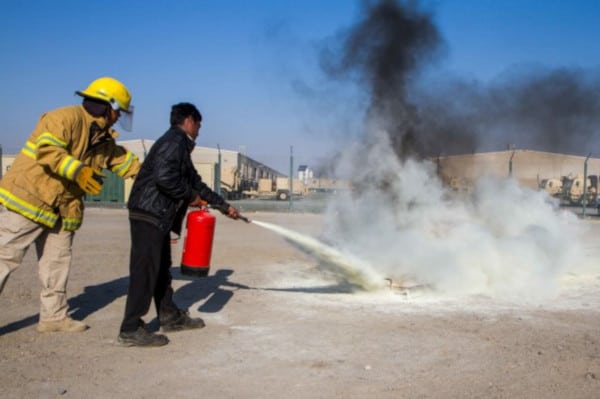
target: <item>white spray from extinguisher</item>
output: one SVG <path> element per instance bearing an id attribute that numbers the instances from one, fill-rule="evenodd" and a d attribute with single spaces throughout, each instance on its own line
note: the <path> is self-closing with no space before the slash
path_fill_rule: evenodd
<path id="1" fill-rule="evenodd" d="M 344 254 L 335 248 L 325 244 L 314 238 L 282 227 L 274 224 L 252 220 L 252 223 L 281 235 L 298 246 L 305 251 L 325 262 L 328 268 L 342 276 L 349 283 L 365 290 L 374 290 L 382 288 L 384 280 L 381 276 L 376 273 L 370 265 L 363 260 L 349 254 Z"/>

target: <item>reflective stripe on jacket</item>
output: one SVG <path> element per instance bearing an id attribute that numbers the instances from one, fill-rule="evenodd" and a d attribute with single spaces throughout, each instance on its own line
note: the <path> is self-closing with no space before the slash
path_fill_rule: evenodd
<path id="1" fill-rule="evenodd" d="M 105 129 L 106 122 L 103 117 L 94 117 L 87 113 L 81 104 L 60 108 L 43 114 L 38 123 L 8 171 L 0 182 L 0 202 L 7 208 L 43 225 L 53 227 L 60 216 L 63 229 L 73 231 L 80 227 L 83 217 L 83 199 L 84 193 L 75 181 L 77 174 L 82 166 L 90 166 L 96 170 L 109 169 L 122 178 L 134 177 L 141 168 L 136 156 L 115 142 L 118 133 L 111 128 Z"/>

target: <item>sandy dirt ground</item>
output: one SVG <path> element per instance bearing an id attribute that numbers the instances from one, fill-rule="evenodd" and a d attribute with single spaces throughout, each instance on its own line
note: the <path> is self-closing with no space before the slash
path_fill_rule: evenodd
<path id="1" fill-rule="evenodd" d="M 206 320 L 206 329 L 168 334 L 171 344 L 158 348 L 126 348 L 118 346 L 116 339 L 126 300 L 129 238 L 126 210 L 90 208 L 74 244 L 74 261 L 68 290 L 73 318 L 85 320 L 92 327 L 84 333 L 37 333 L 39 284 L 33 247 L 20 268 L 11 276 L 0 298 L 0 398 L 434 398 L 600 398 L 600 274 L 567 276 L 561 296 L 543 305 L 513 305 L 484 297 L 443 299 L 423 293 L 404 294 L 388 288 L 376 293 L 351 293 L 319 269 L 319 261 L 273 233 L 254 225 L 218 217 L 210 277 L 199 280 L 181 275 L 178 267 L 173 268 L 177 303 Z M 318 237 L 322 221 L 318 214 L 258 213 L 247 216 Z M 596 256 L 600 242 L 600 221 L 590 220 L 586 246 L 587 256 Z M 182 240 L 174 245 L 174 264 L 180 264 Z M 146 318 L 157 329 L 153 310 Z"/>

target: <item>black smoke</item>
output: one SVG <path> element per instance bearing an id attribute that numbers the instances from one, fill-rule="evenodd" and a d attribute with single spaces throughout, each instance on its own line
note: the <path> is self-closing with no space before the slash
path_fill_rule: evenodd
<path id="1" fill-rule="evenodd" d="M 505 149 L 510 145 L 517 148 L 582 155 L 592 152 L 600 153 L 600 81 L 598 74 L 575 69 L 548 69 L 530 67 L 525 70 L 510 72 L 485 86 L 474 83 L 467 84 L 457 80 L 447 82 L 443 87 L 438 86 L 434 90 L 415 92 L 414 100 L 418 107 L 420 117 L 419 136 L 428 153 L 465 153 L 473 151 L 493 151 Z M 459 136 L 472 138 L 466 142 L 452 140 Z"/>
<path id="2" fill-rule="evenodd" d="M 487 84 L 453 78 L 439 79 L 435 84 L 418 82 L 423 70 L 437 66 L 446 48 L 432 14 L 421 9 L 417 1 L 380 0 L 363 2 L 363 11 L 357 23 L 339 37 L 339 42 L 323 51 L 321 61 L 323 69 L 329 77 L 336 79 L 348 79 L 360 85 L 368 97 L 367 124 L 386 132 L 397 155 L 403 159 L 409 156 L 417 158 L 505 149 L 510 145 L 520 148 L 584 155 L 591 151 L 600 138 L 600 81 L 598 74 L 567 68 L 552 70 L 540 68 L 529 68 L 509 72 Z"/>
<path id="3" fill-rule="evenodd" d="M 368 119 L 389 134 L 392 143 L 400 156 L 404 156 L 417 150 L 419 146 L 416 129 L 418 121 L 417 109 L 408 101 L 408 89 L 410 79 L 423 63 L 433 58 L 441 42 L 440 35 L 429 15 L 419 11 L 415 3 L 399 4 L 391 0 L 384 0 L 376 3 L 364 2 L 364 18 L 343 36 L 340 53 L 330 49 L 323 54 L 322 61 L 323 68 L 329 76 L 337 78 L 350 78 L 355 80 L 366 88 L 370 97 L 370 106 L 367 112 Z"/>

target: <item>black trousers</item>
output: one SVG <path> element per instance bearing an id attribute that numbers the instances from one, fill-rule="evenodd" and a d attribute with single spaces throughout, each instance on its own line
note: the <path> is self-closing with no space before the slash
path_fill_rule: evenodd
<path id="1" fill-rule="evenodd" d="M 178 310 L 173 300 L 172 278 L 170 270 L 172 264 L 171 255 L 170 237 L 168 232 L 164 233 L 155 226 L 146 222 L 130 219 L 131 248 L 130 259 L 130 271 L 129 286 L 124 318 L 120 328 L 120 332 L 134 332 L 140 325 L 143 317 L 149 310 L 152 299 L 154 300 L 159 320 L 166 320 L 175 316 Z"/>

